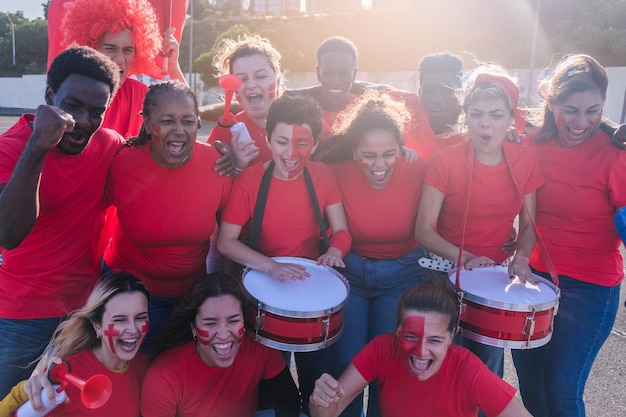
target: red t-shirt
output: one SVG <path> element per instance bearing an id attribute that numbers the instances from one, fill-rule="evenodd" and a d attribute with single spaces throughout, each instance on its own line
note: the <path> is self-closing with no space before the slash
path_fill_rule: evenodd
<path id="1" fill-rule="evenodd" d="M 530 143 L 535 148 L 540 167 L 547 183 L 537 191 L 537 207 L 536 222 L 547 249 L 558 273 L 587 282 L 604 286 L 615 286 L 624 279 L 623 260 L 619 250 L 621 242 L 615 228 L 613 217 L 616 210 L 626 205 L 626 153 L 615 149 L 607 135 L 599 130 L 592 138 L 577 146 L 569 148 L 560 148 L 551 140 L 541 144 Z M 531 265 L 542 271 L 549 271 L 537 245 L 530 258 Z"/>
<path id="2" fill-rule="evenodd" d="M 289 256 L 315 259 L 319 258 L 319 249 L 320 229 L 303 175 L 293 180 L 282 180 L 272 177 L 270 184 L 259 240 L 258 251 L 268 256 Z M 252 219 L 262 177 L 265 171 L 263 164 L 257 164 L 245 170 L 234 182 L 232 194 L 222 215 L 222 220 L 243 227 Z M 341 202 L 341 196 L 336 178 L 329 167 L 321 163 L 307 161 L 306 166 L 310 173 L 322 214 L 328 206 Z"/>
<path id="3" fill-rule="evenodd" d="M 141 279 L 152 294 L 169 297 L 182 297 L 196 280 L 205 273 L 205 261 L 210 245 L 210 237 L 216 225 L 216 213 L 223 208 L 230 193 L 231 181 L 230 177 L 218 175 L 213 169 L 216 160 L 221 156 L 215 148 L 205 143 L 196 142 L 192 157 L 182 168 L 170 169 L 159 166 L 150 156 L 150 144 L 127 147 L 121 150 L 113 162 L 107 183 L 107 198 L 117 209 L 118 224 L 113 233 L 111 242 L 105 253 L 105 262 L 114 270 L 126 270 Z"/>
<path id="4" fill-rule="evenodd" d="M 39 194 L 40 213 L 32 230 L 17 248 L 3 251 L 3 263 L 0 269 L 0 318 L 27 319 L 61 317 L 81 306 L 92 289 L 100 273 L 100 266 L 94 246 L 103 222 L 105 205 L 103 196 L 107 173 L 115 154 L 122 145 L 123 138 L 110 129 L 98 129 L 81 155 L 66 155 L 55 147 L 47 154 L 42 170 Z M 33 115 L 25 115 L 12 127 L 0 137 L 0 184 L 7 184 L 32 132 L 29 122 L 35 119 Z"/>
<path id="5" fill-rule="evenodd" d="M 286 364 L 281 352 L 261 345 L 247 337 L 243 337 L 233 364 L 226 368 L 211 367 L 205 364 L 199 357 L 195 349 L 195 341 L 173 348 L 156 358 L 148 370 L 143 388 L 141 411 L 142 417 L 194 417 L 198 416 L 211 417 L 250 417 L 254 414 L 258 400 L 258 385 L 261 380 L 274 378 L 285 368 Z"/>
<path id="6" fill-rule="evenodd" d="M 110 398 L 102 407 L 95 409 L 90 409 L 84 406 L 81 400 L 81 391 L 75 386 L 71 384 L 65 389 L 70 402 L 61 404 L 48 414 L 49 417 L 73 417 L 78 416 L 101 417 L 140 417 L 140 410 L 141 388 L 150 358 L 146 354 L 138 353 L 123 371 L 116 371 L 108 369 L 101 363 L 90 349 L 86 349 L 66 359 L 71 364 L 71 374 L 85 380 L 97 374 L 102 374 L 110 378 L 112 385 L 112 393 Z"/>
<path id="7" fill-rule="evenodd" d="M 402 359 L 397 353 L 398 343 L 394 334 L 388 333 L 376 337 L 354 356 L 353 363 L 359 373 L 369 382 L 377 380 L 380 392 L 380 407 L 382 415 L 389 417 L 431 416 L 435 417 L 472 417 L 478 415 L 479 407 L 488 417 L 497 416 L 507 406 L 515 395 L 515 389 L 488 369 L 475 355 L 463 347 L 451 344 L 439 371 L 429 379 L 420 381 L 410 373 Z"/>
<path id="8" fill-rule="evenodd" d="M 432 129 L 427 115 L 420 101 L 417 93 L 408 92 L 400 90 L 390 90 L 389 93 L 394 99 L 404 102 L 411 114 L 411 119 L 405 127 L 404 135 L 405 141 L 403 145 L 416 151 L 421 159 L 430 160 L 435 153 L 445 147 L 452 146 L 465 140 L 465 136 L 461 134 L 447 133 L 439 135 L 435 134 Z"/>
<path id="9" fill-rule="evenodd" d="M 331 165 L 336 176 L 342 195 L 350 232 L 352 236 L 352 251 L 362 256 L 379 259 L 391 259 L 400 257 L 418 246 L 414 236 L 414 228 L 426 164 L 422 159 L 408 165 L 400 156 L 392 177 L 386 188 L 376 189 L 369 184 L 360 165 L 352 160 L 344 163 Z"/>
<path id="10" fill-rule="evenodd" d="M 336 112 L 326 110 L 322 108 L 322 129 L 320 133 L 319 139 L 321 143 L 334 135 L 334 131 L 333 129 L 338 127 L 341 122 L 342 113 L 349 109 L 360 96 L 356 94 L 352 93 L 348 93 L 348 103 L 345 108 L 340 111 Z"/>
<path id="11" fill-rule="evenodd" d="M 249 165 L 253 165 L 258 163 L 267 161 L 272 159 L 272 154 L 267 141 L 267 135 L 265 127 L 260 126 L 250 119 L 245 111 L 242 111 L 236 115 L 236 121 L 244 123 L 252 139 L 257 147 L 259 147 L 260 151 L 259 155 L 255 159 L 251 161 Z M 229 145 L 232 145 L 232 134 L 229 128 L 223 127 L 215 124 L 207 141 L 209 143 L 219 140 Z"/>
<path id="12" fill-rule="evenodd" d="M 115 130 L 126 138 L 134 137 L 138 134 L 142 125 L 143 121 L 141 114 L 144 99 L 148 89 L 146 85 L 134 79 L 128 78 L 120 87 L 116 93 L 105 115 L 102 127 L 109 128 Z"/>
<path id="13" fill-rule="evenodd" d="M 506 160 L 510 163 L 518 184 L 524 195 L 537 190 L 544 182 L 533 150 L 525 146 L 503 142 L 506 159 L 496 166 L 486 166 L 474 158 L 473 173 L 466 227 L 464 249 L 477 256 L 486 256 L 499 263 L 506 259 L 507 255 L 501 249 L 502 245 L 509 240 L 515 217 L 522 209 L 522 201 L 512 179 Z M 447 147 L 435 154 L 431 162 L 424 181 L 445 195 L 438 221 L 438 233 L 446 240 L 458 246 L 461 242 L 464 213 L 467 203 L 468 166 L 467 155 L 473 145 L 468 141 L 452 147 Z"/>

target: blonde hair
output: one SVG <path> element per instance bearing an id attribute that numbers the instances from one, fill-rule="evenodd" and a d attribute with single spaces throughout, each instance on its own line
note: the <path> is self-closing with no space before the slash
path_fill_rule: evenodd
<path id="1" fill-rule="evenodd" d="M 219 75 L 223 75 L 232 73 L 232 64 L 239 58 L 256 55 L 262 55 L 266 57 L 270 65 L 277 76 L 281 76 L 280 53 L 271 44 L 269 40 L 258 35 L 244 35 L 236 40 L 227 38 L 222 40 L 217 47 L 213 60 L 213 65 Z"/>
<path id="2" fill-rule="evenodd" d="M 127 293 L 142 292 L 149 300 L 149 294 L 144 284 L 134 276 L 126 272 L 118 272 L 103 277 L 98 282 L 89 296 L 84 306 L 72 312 L 66 320 L 59 324 L 46 350 L 42 356 L 43 360 L 51 360 L 53 356 L 65 358 L 86 349 L 100 346 L 101 341 L 97 336 L 92 323 L 101 323 L 107 302 L 120 293 Z"/>

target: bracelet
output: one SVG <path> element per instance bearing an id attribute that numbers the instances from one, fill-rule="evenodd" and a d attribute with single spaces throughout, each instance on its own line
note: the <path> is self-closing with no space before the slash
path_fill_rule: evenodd
<path id="1" fill-rule="evenodd" d="M 235 166 L 234 171 L 232 175 L 235 177 L 236 177 L 243 172 L 243 169 L 239 168 L 240 167 Z"/>

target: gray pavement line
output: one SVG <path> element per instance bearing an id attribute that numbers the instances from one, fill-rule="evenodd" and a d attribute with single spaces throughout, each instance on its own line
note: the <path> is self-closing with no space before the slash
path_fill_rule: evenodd
<path id="1" fill-rule="evenodd" d="M 612 327 L 611 334 L 625 338 L 626 338 L 626 332 Z"/>

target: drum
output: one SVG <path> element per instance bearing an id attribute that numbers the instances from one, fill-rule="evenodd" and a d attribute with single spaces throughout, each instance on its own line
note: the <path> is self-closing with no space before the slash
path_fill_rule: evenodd
<path id="1" fill-rule="evenodd" d="M 305 266 L 310 276 L 304 280 L 288 280 L 284 283 L 262 272 L 250 269 L 243 270 L 243 286 L 249 298 L 249 304 L 246 310 L 246 326 L 254 332 L 256 340 L 262 344 L 279 350 L 297 352 L 307 352 L 319 350 L 328 347 L 338 339 L 343 328 L 343 310 L 349 294 L 349 284 L 343 276 L 330 267 L 317 265 L 313 260 L 290 257 L 275 257 L 274 260 L 278 262 L 299 264 Z"/>
<path id="2" fill-rule="evenodd" d="M 459 323 L 460 333 L 467 338 L 491 346 L 516 349 L 536 348 L 544 345 L 550 341 L 553 328 L 553 319 L 557 313 L 560 291 L 552 282 L 536 275 L 540 283 L 537 285 L 510 280 L 507 269 L 501 266 L 484 268 L 475 268 L 471 271 L 461 269 L 459 298 L 460 302 L 460 312 Z M 454 284 L 457 271 L 451 271 L 450 279 Z"/>

